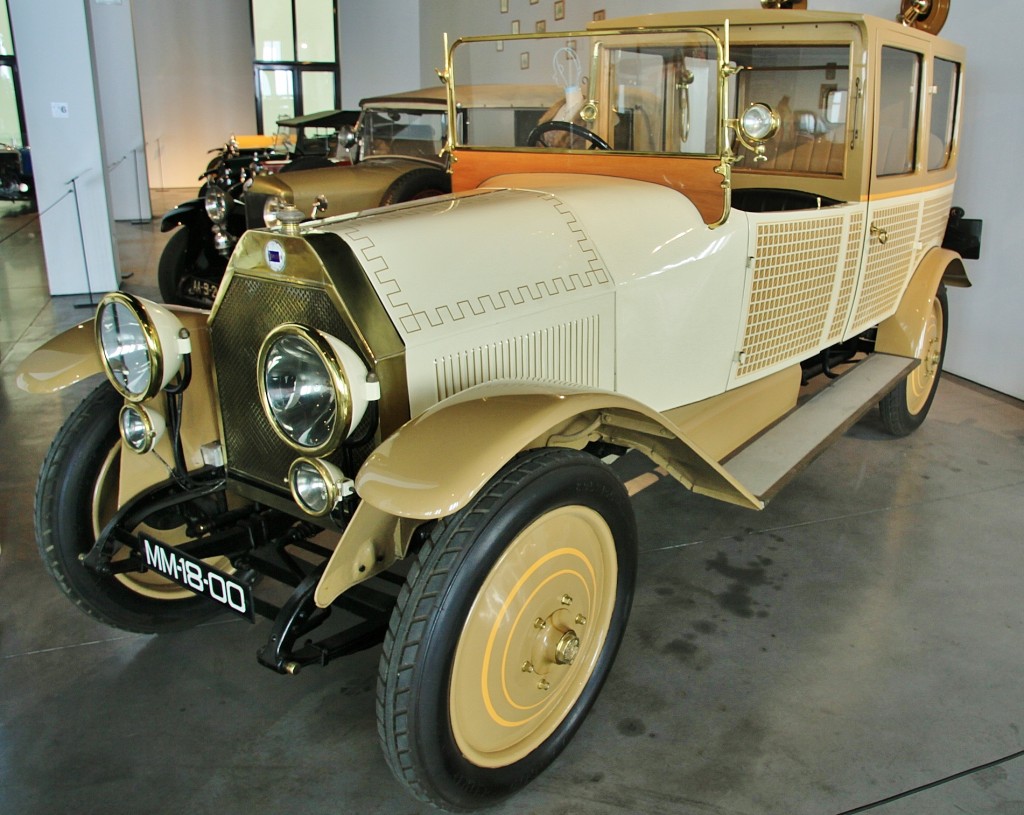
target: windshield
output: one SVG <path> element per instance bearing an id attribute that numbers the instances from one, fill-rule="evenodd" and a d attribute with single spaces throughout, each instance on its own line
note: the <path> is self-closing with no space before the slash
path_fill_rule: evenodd
<path id="1" fill-rule="evenodd" d="M 504 126 L 472 127 L 459 144 L 489 148 L 588 149 L 597 148 L 641 153 L 717 155 L 719 134 L 718 41 L 706 30 L 681 30 L 676 32 L 632 34 L 582 33 L 512 39 L 489 38 L 459 41 L 453 50 L 452 61 L 456 103 L 464 105 L 467 85 L 510 85 L 514 83 L 553 83 L 557 99 L 545 109 L 495 111 L 494 117 L 505 116 Z"/>
<path id="2" fill-rule="evenodd" d="M 383 109 L 364 109 L 360 126 L 361 158 L 384 155 L 396 155 L 429 158 L 437 158 L 444 144 L 447 127 L 447 112 L 443 108 L 435 111 Z"/>
<path id="3" fill-rule="evenodd" d="M 332 157 L 337 151 L 337 145 L 338 141 L 337 128 L 332 126 L 308 126 L 298 127 L 283 125 L 279 125 L 274 141 L 274 151 L 295 156 L 311 156 Z"/>

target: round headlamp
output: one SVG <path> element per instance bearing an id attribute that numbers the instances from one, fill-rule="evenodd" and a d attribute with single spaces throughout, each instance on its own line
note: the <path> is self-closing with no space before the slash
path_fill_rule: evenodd
<path id="1" fill-rule="evenodd" d="M 753 103 L 743 113 L 739 123 L 743 136 L 754 143 L 765 141 L 773 137 L 778 130 L 780 125 L 779 117 L 769 105 L 762 103 Z"/>
<path id="2" fill-rule="evenodd" d="M 221 225 L 226 222 L 228 213 L 228 197 L 226 192 L 219 185 L 210 183 L 207 188 L 204 203 L 206 212 L 211 221 L 215 224 Z"/>
<path id="3" fill-rule="evenodd" d="M 278 217 L 277 212 L 289 205 L 280 196 L 274 195 L 267 198 L 264 204 L 263 211 L 263 218 L 265 226 L 270 227 L 276 226 L 280 223 Z"/>
<path id="4" fill-rule="evenodd" d="M 166 425 L 165 421 L 162 415 L 155 411 L 140 405 L 130 403 L 123 406 L 119 415 L 119 422 L 122 439 L 132 451 L 141 454 L 151 451 L 163 435 Z"/>
<path id="5" fill-rule="evenodd" d="M 319 459 L 302 457 L 294 461 L 289 470 L 288 478 L 290 490 L 295 501 L 306 513 L 316 516 L 326 515 L 339 503 L 344 496 L 352 492 L 353 484 L 351 480 L 346 478 L 340 469 L 326 461 Z"/>
<path id="6" fill-rule="evenodd" d="M 264 410 L 274 429 L 282 439 L 299 451 L 312 454 L 330 452 L 346 437 L 362 418 L 367 404 L 366 368 L 356 353 L 341 341 L 317 330 L 296 324 L 283 324 L 270 332 L 261 346 L 258 363 L 259 389 Z"/>
<path id="7" fill-rule="evenodd" d="M 139 402 L 154 396 L 174 378 L 181 366 L 183 354 L 188 352 L 187 333 L 175 315 L 163 307 L 122 292 L 115 292 L 105 295 L 98 305 L 95 320 L 96 337 L 102 362 L 107 376 L 115 388 L 130 402 Z"/>

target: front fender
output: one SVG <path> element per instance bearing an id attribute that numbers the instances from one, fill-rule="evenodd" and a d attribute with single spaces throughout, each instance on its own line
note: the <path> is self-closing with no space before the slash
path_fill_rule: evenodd
<path id="1" fill-rule="evenodd" d="M 661 414 L 631 398 L 613 392 L 576 389 L 567 386 L 498 383 L 472 387 L 434 406 L 399 429 L 376 449 L 357 474 L 354 486 L 363 500 L 389 515 L 425 520 L 446 517 L 461 508 L 515 455 L 525 449 L 544 446 L 584 447 L 590 441 L 604 441 L 641 450 L 691 490 L 743 506 L 760 509 L 764 504 Z"/>
<path id="2" fill-rule="evenodd" d="M 94 318 L 91 318 L 53 337 L 28 355 L 17 368 L 15 375 L 16 383 L 21 390 L 34 394 L 52 393 L 104 372 L 95 337 Z M 193 331 L 206 323 L 207 313 L 200 310 L 179 306 L 163 305 L 167 309 L 174 313 Z"/>
<path id="3" fill-rule="evenodd" d="M 22 361 L 16 372 L 16 382 L 19 388 L 30 393 L 51 393 L 103 372 L 102 364 L 95 339 L 94 319 L 90 318 L 68 330 L 55 336 L 31 353 Z"/>
<path id="4" fill-rule="evenodd" d="M 746 507 L 761 509 L 764 505 L 661 414 L 630 398 L 614 393 L 543 384 L 491 383 L 466 390 L 438 404 L 405 425 L 378 447 L 357 474 L 355 483 L 362 500 L 325 569 L 314 595 L 317 606 L 326 607 L 348 588 L 384 570 L 407 554 L 409 542 L 421 522 L 448 516 L 464 506 L 513 456 L 525 449 L 543 446 L 583 447 L 590 441 L 602 440 L 642 450 L 691 490 Z"/>
<path id="5" fill-rule="evenodd" d="M 191 225 L 201 218 L 208 220 L 205 210 L 205 201 L 201 198 L 195 198 L 182 203 L 165 213 L 161 220 L 160 232 L 168 232 L 180 225 Z"/>

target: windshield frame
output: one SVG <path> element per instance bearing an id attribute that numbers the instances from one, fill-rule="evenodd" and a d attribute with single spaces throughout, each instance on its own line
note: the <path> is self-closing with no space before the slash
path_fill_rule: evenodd
<path id="1" fill-rule="evenodd" d="M 505 151 L 533 151 L 541 148 L 489 146 L 465 144 L 454 131 L 451 113 L 457 109 L 458 89 L 459 85 L 455 73 L 455 54 L 458 47 L 479 43 L 527 43 L 542 40 L 592 40 L 591 53 L 581 56 L 581 61 L 589 70 L 589 98 L 585 98 L 584 110 L 590 105 L 595 105 L 595 116 L 600 115 L 602 103 L 611 101 L 598 99 L 593 91 L 605 84 L 604 67 L 602 57 L 610 52 L 607 42 L 619 38 L 629 38 L 642 41 L 645 37 L 663 35 L 698 35 L 707 37 L 714 46 L 717 63 L 715 82 L 717 90 L 717 119 L 714 125 L 715 139 L 715 151 L 711 153 L 656 152 L 614 149 L 607 153 L 614 155 L 656 155 L 664 157 L 685 156 L 713 157 L 722 160 L 730 158 L 727 113 L 728 44 L 729 26 L 727 20 L 722 27 L 701 25 L 615 28 L 598 28 L 570 31 L 460 37 L 445 49 L 445 69 L 440 75 L 446 87 L 449 111 L 449 133 L 446 151 L 466 150 Z M 594 82 L 592 77 L 601 77 L 601 82 Z"/>

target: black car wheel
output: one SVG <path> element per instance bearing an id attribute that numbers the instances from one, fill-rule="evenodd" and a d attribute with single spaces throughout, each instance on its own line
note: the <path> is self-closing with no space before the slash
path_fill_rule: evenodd
<path id="1" fill-rule="evenodd" d="M 377 701 L 378 727 L 386 757 L 397 778 L 417 797 L 447 809 L 472 809 L 492 803 L 521 788 L 548 766 L 567 745 L 594 702 L 615 658 L 631 605 L 636 567 L 636 528 L 625 487 L 606 465 L 588 454 L 566 449 L 539 449 L 522 454 L 507 465 L 465 508 L 435 526 L 412 566 L 393 613 L 380 662 Z"/>
<path id="2" fill-rule="evenodd" d="M 44 461 L 36 493 L 35 518 L 37 542 L 43 562 L 62 591 L 86 614 L 117 628 L 144 633 L 157 633 L 187 628 L 217 612 L 217 606 L 150 571 L 101 576 L 84 565 L 78 557 L 91 549 L 100 530 L 117 508 L 121 441 L 118 428 L 118 414 L 124 399 L 105 381 L 74 410 L 55 438 Z M 161 539 L 172 541 L 173 530 L 160 530 Z"/>

